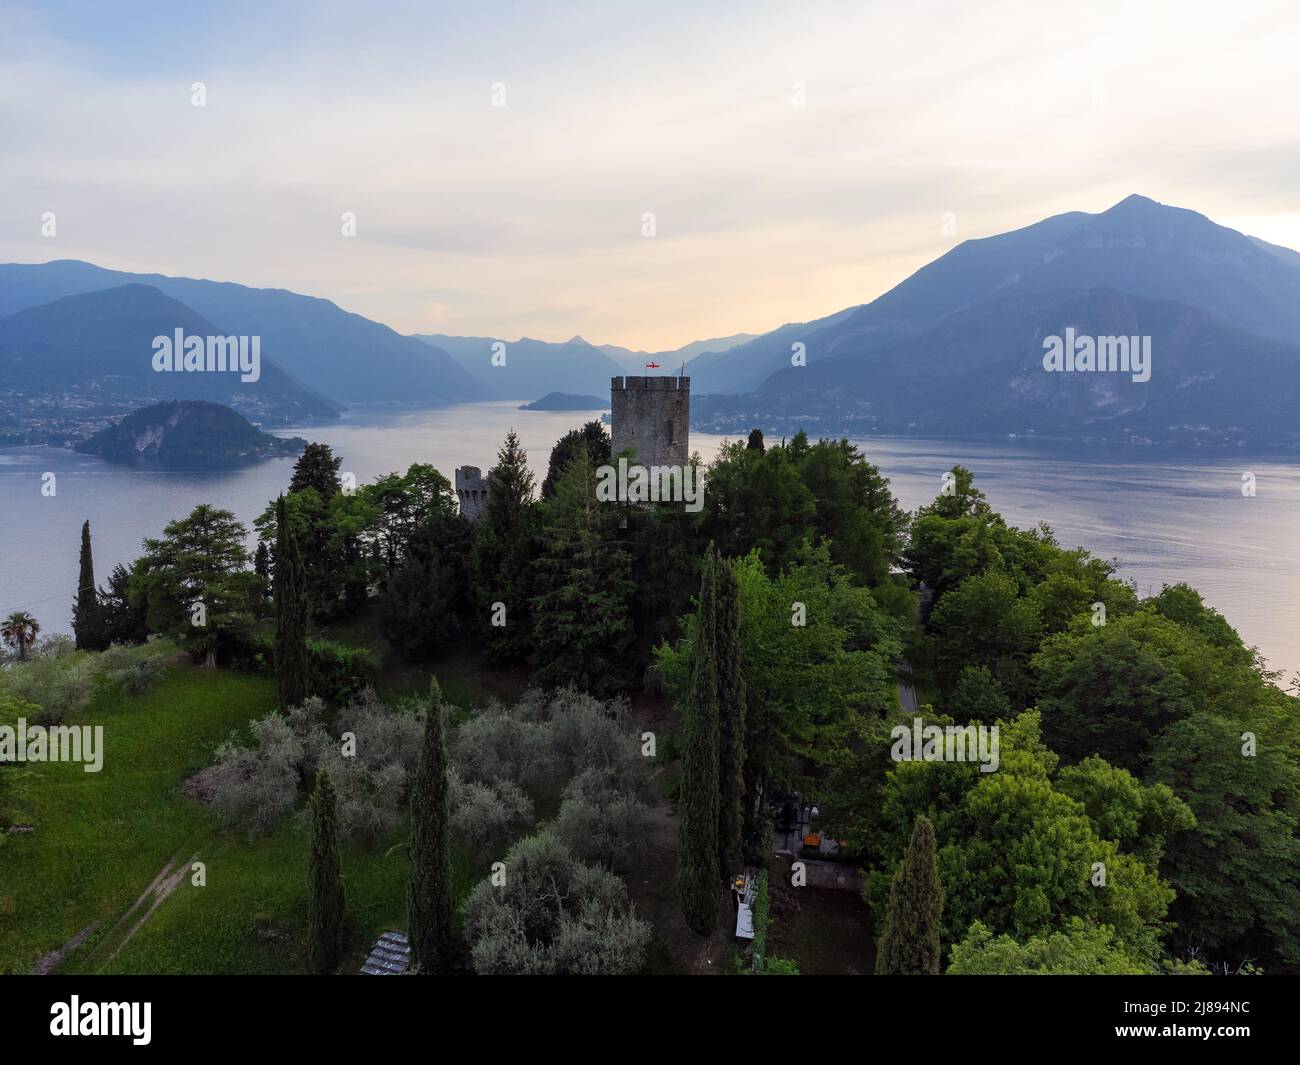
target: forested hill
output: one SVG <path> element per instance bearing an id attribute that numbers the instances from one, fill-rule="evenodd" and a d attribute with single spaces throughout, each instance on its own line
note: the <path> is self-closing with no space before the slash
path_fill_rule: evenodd
<path id="1" fill-rule="evenodd" d="M 175 401 L 161 403 L 140 409 L 76 445 L 77 452 L 95 455 L 113 462 L 167 469 L 216 469 L 237 467 L 272 457 L 298 454 L 307 444 L 302 438 L 281 438 L 261 431 L 240 414 L 223 405 L 204 401 Z"/>

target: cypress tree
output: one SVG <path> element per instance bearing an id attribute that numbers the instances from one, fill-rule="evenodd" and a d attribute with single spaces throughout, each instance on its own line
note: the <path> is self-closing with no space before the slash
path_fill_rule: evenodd
<path id="1" fill-rule="evenodd" d="M 100 651 L 105 647 L 103 618 L 97 594 L 94 575 L 90 528 L 89 521 L 84 521 L 81 533 L 78 588 L 73 611 L 73 624 L 76 648 L 82 650 Z"/>
<path id="2" fill-rule="evenodd" d="M 448 765 L 441 695 L 435 678 L 431 685 L 431 704 L 428 710 L 420 758 L 411 792 L 411 864 L 408 888 L 408 937 L 413 965 L 423 974 L 446 973 L 450 967 L 452 910 L 449 857 L 449 800 Z"/>
<path id="3" fill-rule="evenodd" d="M 895 874 L 890 888 L 885 931 L 880 943 L 875 970 L 880 975 L 938 975 L 940 970 L 940 941 L 939 932 L 943 901 L 939 877 L 934 827 L 927 817 L 918 814 L 907 851 Z"/>
<path id="4" fill-rule="evenodd" d="M 742 861 L 742 845 L 745 817 L 745 777 L 744 773 L 746 722 L 745 688 L 742 664 L 738 583 L 730 564 L 719 558 L 716 567 L 716 631 L 719 732 L 719 857 L 722 871 L 728 874 Z"/>
<path id="5" fill-rule="evenodd" d="M 316 784 L 310 800 L 312 816 L 312 848 L 310 857 L 308 911 L 310 961 L 314 971 L 323 974 L 333 972 L 337 967 L 343 945 L 345 894 L 340 872 L 339 836 L 335 793 L 326 769 L 320 769 L 317 775 Z"/>
<path id="6" fill-rule="evenodd" d="M 276 620 L 274 655 L 281 710 L 301 705 L 308 692 L 308 669 L 306 639 L 308 616 L 305 571 L 295 536 L 289 526 L 284 497 L 279 496 L 276 506 L 276 543 L 274 575 L 274 601 Z"/>
<path id="7" fill-rule="evenodd" d="M 710 544 L 702 566 L 690 684 L 683 712 L 683 770 L 680 789 L 681 816 L 677 876 L 677 889 L 684 916 L 690 929 L 703 936 L 711 933 L 718 925 L 720 882 L 718 829 L 719 823 L 719 739 L 716 646 L 716 567 L 713 548 Z"/>

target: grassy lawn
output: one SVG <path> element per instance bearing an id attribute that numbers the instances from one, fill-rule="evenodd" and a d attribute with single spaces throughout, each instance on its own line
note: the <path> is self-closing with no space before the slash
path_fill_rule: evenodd
<path id="1" fill-rule="evenodd" d="M 95 929 L 59 968 L 63 972 L 238 973 L 299 972 L 303 969 L 308 828 L 291 816 L 270 836 L 250 842 L 242 832 L 223 829 L 213 814 L 181 793 L 182 782 L 210 762 L 216 745 L 230 733 L 275 707 L 275 684 L 269 677 L 183 665 L 169 669 L 149 695 L 134 697 L 103 693 L 80 723 L 104 725 L 105 764 L 99 774 L 85 774 L 79 764 L 42 764 L 18 771 L 22 779 L 14 811 L 16 823 L 35 825 L 34 832 L 7 836 L 0 854 L 0 972 L 29 972 L 37 959 L 92 925 Z M 386 857 L 382 846 L 374 851 L 345 850 L 343 859 L 355 950 L 342 969 L 354 971 L 380 930 L 405 927 L 407 862 L 401 851 Z M 185 868 L 179 884 L 123 946 L 128 933 L 153 903 L 152 896 L 125 921 L 122 916 L 173 858 Z M 453 879 L 459 897 L 483 874 L 459 850 L 453 854 Z M 206 866 L 206 887 L 192 887 L 189 868 L 191 856 Z"/>

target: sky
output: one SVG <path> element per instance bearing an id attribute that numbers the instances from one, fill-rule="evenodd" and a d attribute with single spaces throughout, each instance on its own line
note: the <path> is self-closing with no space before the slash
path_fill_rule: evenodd
<path id="1" fill-rule="evenodd" d="M 319 295 L 401 331 L 563 340 L 573 336 L 650 351 L 822 316 L 872 299 L 963 240 L 992 235 L 1068 210 L 1101 211 L 1133 192 L 1190 209 L 1266 240 L 1300 249 L 1300 4 L 1285 2 L 823 2 L 565 2 L 136 4 L 0 3 L 0 262 L 84 259 L 107 267 L 218 279 Z"/>

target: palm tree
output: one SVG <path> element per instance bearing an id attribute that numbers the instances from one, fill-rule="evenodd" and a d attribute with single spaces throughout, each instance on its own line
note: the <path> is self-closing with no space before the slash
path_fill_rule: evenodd
<path id="1" fill-rule="evenodd" d="M 35 640 L 40 631 L 40 625 L 34 617 L 24 611 L 17 611 L 0 621 L 0 637 L 8 646 L 17 648 L 20 661 L 25 661 L 27 649 Z"/>

